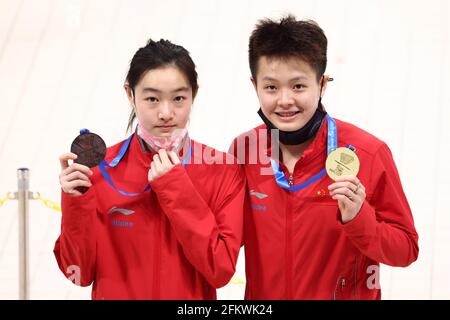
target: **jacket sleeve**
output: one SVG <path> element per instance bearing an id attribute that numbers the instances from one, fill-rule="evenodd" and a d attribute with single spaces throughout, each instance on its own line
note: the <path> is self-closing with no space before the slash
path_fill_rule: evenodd
<path id="1" fill-rule="evenodd" d="M 156 194 L 162 209 L 168 218 L 178 241 L 181 245 L 184 253 L 190 262 L 207 280 L 213 287 L 218 288 L 227 284 L 235 272 L 235 268 L 242 240 L 243 218 L 243 207 L 245 187 L 245 178 L 240 165 L 224 165 L 222 170 L 227 170 L 227 174 L 220 175 L 224 178 L 217 190 L 219 190 L 218 199 L 214 208 L 210 208 L 196 189 L 185 169 L 179 163 L 165 174 L 151 182 L 151 186 Z"/>
<path id="2" fill-rule="evenodd" d="M 228 150 L 228 154 L 232 155 L 238 162 L 238 163 L 242 165 L 242 170 L 244 175 L 246 175 L 245 170 L 245 164 L 249 163 L 249 153 L 247 152 L 248 148 L 248 142 L 244 138 L 240 137 L 236 137 L 232 142 Z M 247 234 L 246 229 L 246 221 L 250 217 L 252 212 L 251 207 L 251 202 L 247 186 L 247 180 L 245 183 L 245 192 L 243 208 L 244 224 L 244 229 L 241 246 L 244 246 L 246 242 L 246 238 Z M 241 144 L 238 143 L 238 139 L 241 139 Z"/>
<path id="3" fill-rule="evenodd" d="M 383 144 L 379 149 L 373 160 L 370 178 L 370 190 L 374 190 L 371 199 L 366 199 L 358 215 L 351 221 L 342 225 L 347 235 L 359 250 L 368 257 L 378 262 L 393 266 L 406 267 L 417 259 L 419 250 L 418 245 L 418 235 L 415 229 L 412 214 L 401 184 L 400 178 L 391 153 L 387 145 Z"/>
<path id="4" fill-rule="evenodd" d="M 55 244 L 54 250 L 54 254 L 60 269 L 66 277 L 77 285 L 82 286 L 89 286 L 93 281 L 95 276 L 96 250 L 95 222 L 96 214 L 96 203 L 94 187 L 92 185 L 84 195 L 76 197 L 70 196 L 62 191 L 61 201 L 62 205 L 62 210 L 61 233 Z"/>

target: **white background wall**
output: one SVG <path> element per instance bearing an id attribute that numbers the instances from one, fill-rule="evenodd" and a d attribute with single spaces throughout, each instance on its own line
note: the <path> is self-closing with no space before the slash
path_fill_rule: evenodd
<path id="1" fill-rule="evenodd" d="M 136 50 L 145 44 L 148 38 L 166 38 L 187 48 L 198 66 L 200 89 L 191 120 L 190 131 L 193 138 L 225 151 L 232 138 L 260 122 L 256 114 L 258 103 L 249 79 L 247 56 L 248 37 L 256 21 L 266 16 L 276 18 L 290 11 L 300 18 L 312 18 L 322 26 L 329 40 L 327 72 L 336 79 L 328 87 L 324 102 L 331 116 L 356 124 L 387 142 L 393 152 L 414 216 L 419 235 L 420 253 L 418 261 L 406 269 L 383 267 L 381 277 L 384 299 L 450 299 L 450 213 L 446 205 L 450 192 L 449 158 L 450 50 L 450 3 L 446 0 L 320 0 L 269 1 L 265 0 L 216 1 L 82 0 L 0 0 L 0 198 L 17 188 L 16 169 L 23 166 L 31 169 L 31 189 L 59 203 L 58 155 L 68 150 L 79 129 L 85 127 L 102 135 L 108 146 L 124 139 L 129 107 L 122 87 L 129 62 Z M 30 205 L 31 271 L 31 299 L 90 299 L 90 288 L 78 288 L 64 278 L 58 269 L 52 253 L 54 242 L 59 234 L 60 215 L 34 200 Z M 18 298 L 18 234 L 17 203 L 9 200 L 0 209 L 0 299 Z M 230 284 L 219 292 L 219 299 L 242 299 L 244 285 Z M 241 255 L 236 276 L 244 278 L 244 263 Z"/>

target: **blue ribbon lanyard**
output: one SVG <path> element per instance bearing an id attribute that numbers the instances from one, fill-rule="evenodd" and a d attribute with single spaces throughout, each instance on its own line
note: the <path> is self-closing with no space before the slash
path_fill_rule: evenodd
<path id="1" fill-rule="evenodd" d="M 118 154 L 109 164 L 104 160 L 100 163 L 99 168 L 102 174 L 105 179 L 116 191 L 125 196 L 138 196 L 149 190 L 152 187 L 148 184 L 142 192 L 136 193 L 129 193 L 121 190 L 117 188 L 111 178 L 106 169 L 107 166 L 112 168 L 117 166 L 125 154 L 129 146 L 133 136 L 133 133 L 127 139 L 122 146 Z M 189 161 L 191 157 L 192 151 L 192 146 L 190 143 L 188 154 L 182 162 L 182 165 L 184 168 Z"/>
<path id="2" fill-rule="evenodd" d="M 296 185 L 290 186 L 282 169 L 280 164 L 276 160 L 271 159 L 271 165 L 275 178 L 277 185 L 291 192 L 294 192 L 307 187 L 311 184 L 317 181 L 321 178 L 326 174 L 326 168 L 323 169 L 318 173 L 304 182 Z M 328 155 L 337 148 L 337 128 L 335 120 L 333 119 L 327 114 L 326 116 L 328 121 L 327 146 L 327 155 Z"/>

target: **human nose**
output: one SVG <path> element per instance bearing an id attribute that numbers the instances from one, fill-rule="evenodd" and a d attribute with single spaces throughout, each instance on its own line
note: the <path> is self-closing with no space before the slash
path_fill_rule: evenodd
<path id="1" fill-rule="evenodd" d="M 285 89 L 281 89 L 279 92 L 278 102 L 277 100 L 278 105 L 282 107 L 285 106 L 292 106 L 290 105 L 294 104 L 294 100 L 290 91 L 291 90 Z"/>
<path id="2" fill-rule="evenodd" d="M 170 103 L 168 102 L 164 102 L 160 104 L 158 115 L 159 120 L 168 121 L 172 119 L 173 117 L 173 109 Z"/>

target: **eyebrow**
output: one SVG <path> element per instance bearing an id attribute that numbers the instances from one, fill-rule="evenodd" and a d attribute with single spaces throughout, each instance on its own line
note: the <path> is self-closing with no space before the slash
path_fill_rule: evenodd
<path id="1" fill-rule="evenodd" d="M 300 77 L 296 77 L 289 80 L 290 81 L 307 80 L 308 80 L 307 77 L 303 76 L 298 76 Z M 266 76 L 261 80 L 273 81 L 277 81 L 277 80 L 271 77 Z"/>
<path id="2" fill-rule="evenodd" d="M 146 87 L 142 89 L 144 93 L 147 92 L 161 93 L 162 91 L 158 89 L 149 87 Z M 191 90 L 187 87 L 183 86 L 171 91 L 171 93 L 183 92 Z"/>
<path id="3" fill-rule="evenodd" d="M 289 81 L 307 80 L 308 80 L 308 78 L 304 76 L 300 76 L 298 77 L 293 78 Z"/>

